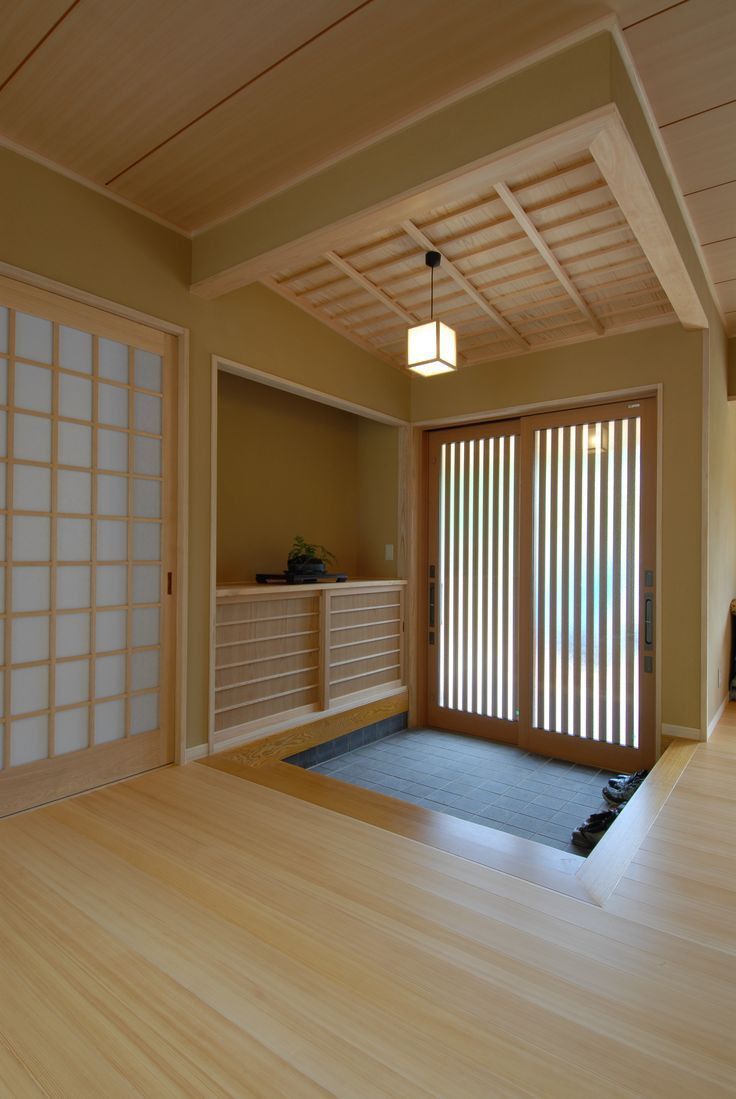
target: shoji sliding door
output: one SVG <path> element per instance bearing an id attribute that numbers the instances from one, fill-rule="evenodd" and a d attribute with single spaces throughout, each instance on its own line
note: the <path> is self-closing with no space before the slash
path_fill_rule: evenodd
<path id="1" fill-rule="evenodd" d="M 432 433 L 429 446 L 428 574 L 428 720 L 437 727 L 518 743 L 534 751 L 612 769 L 633 770 L 651 764 L 654 753 L 654 665 L 655 401 L 651 399 Z"/>
<path id="2" fill-rule="evenodd" d="M 476 426 L 431 434 L 429 458 L 430 481 L 429 652 L 429 721 L 441 728 L 492 735 L 497 739 L 516 740 L 518 701 L 518 613 L 519 423 L 513 422 Z"/>
<path id="3" fill-rule="evenodd" d="M 175 385 L 171 338 L 155 330 L 5 279 L 0 283 L 0 816 L 147 769 L 173 759 L 172 699 L 173 601 L 170 596 L 175 519 Z"/>

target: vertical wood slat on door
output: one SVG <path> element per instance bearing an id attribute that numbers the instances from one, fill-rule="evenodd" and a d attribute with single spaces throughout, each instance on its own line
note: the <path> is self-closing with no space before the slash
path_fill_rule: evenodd
<path id="1" fill-rule="evenodd" d="M 533 678 L 532 721 L 535 728 L 624 747 L 639 746 L 639 621 L 641 418 L 633 412 L 630 416 L 536 429 L 533 446 L 532 546 L 532 610 Z"/>
<path id="2" fill-rule="evenodd" d="M 437 447 L 436 580 L 437 601 L 435 661 L 438 706 L 455 712 L 512 721 L 517 717 L 518 693 L 517 649 L 518 527 L 518 449 L 516 435 L 480 428 L 473 433 L 466 429 Z"/>

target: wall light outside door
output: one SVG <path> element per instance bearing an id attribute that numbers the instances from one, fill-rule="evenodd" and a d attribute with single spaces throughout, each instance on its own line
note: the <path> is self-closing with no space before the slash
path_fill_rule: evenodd
<path id="1" fill-rule="evenodd" d="M 437 251 L 426 252 L 425 261 L 431 272 L 430 295 L 430 322 L 408 328 L 407 347 L 407 362 L 410 370 L 424 377 L 429 377 L 457 370 L 457 348 L 456 333 L 452 328 L 440 321 L 433 318 L 433 291 L 434 269 L 440 265 L 441 255 Z"/>

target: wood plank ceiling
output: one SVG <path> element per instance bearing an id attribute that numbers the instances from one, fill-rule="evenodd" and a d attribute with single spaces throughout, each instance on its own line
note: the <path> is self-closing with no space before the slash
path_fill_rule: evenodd
<path id="1" fill-rule="evenodd" d="M 551 42 L 609 10 L 619 16 L 679 174 L 725 309 L 736 325 L 736 166 L 734 162 L 736 5 L 730 0 L 606 0 L 522 0 L 493 5 L 484 0 L 401 0 L 311 0 L 308 5 L 279 0 L 154 0 L 0 0 L 0 140 L 50 161 L 188 232 L 196 231 L 280 189 L 541 46 Z"/>
<path id="2" fill-rule="evenodd" d="M 436 247 L 444 258 L 435 276 L 435 315 L 456 329 L 461 353 L 461 366 L 675 319 L 670 302 L 592 156 L 584 150 L 576 156 L 515 177 L 460 202 L 446 204 L 358 241 L 349 249 L 317 255 L 312 263 L 277 273 L 265 283 L 290 300 L 357 343 L 400 367 L 406 362 L 406 327 L 429 319 L 429 273 L 424 262 L 425 251 Z"/>
<path id="3" fill-rule="evenodd" d="M 624 32 L 652 106 L 698 236 L 730 334 L 736 336 L 736 2 L 732 0 L 690 0 L 665 6 L 663 11 L 630 27 Z"/>

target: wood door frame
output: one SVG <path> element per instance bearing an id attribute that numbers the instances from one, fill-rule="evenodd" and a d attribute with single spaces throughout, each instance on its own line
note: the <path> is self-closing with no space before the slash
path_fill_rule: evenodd
<path id="1" fill-rule="evenodd" d="M 182 326 L 25 269 L 0 261 L 0 274 L 35 289 L 46 291 L 70 302 L 88 306 L 114 316 L 155 329 L 176 339 L 175 367 L 177 378 L 176 414 L 176 468 L 175 472 L 177 501 L 175 546 L 173 551 L 175 583 L 175 617 L 173 671 L 174 681 L 173 686 L 174 764 L 185 762 L 189 714 L 187 686 L 189 594 L 188 587 L 189 559 L 189 329 Z"/>
<path id="2" fill-rule="evenodd" d="M 662 545 L 663 407 L 663 382 L 535 403 L 480 410 L 470 413 L 418 421 L 411 425 L 414 432 L 421 433 L 421 511 L 417 528 L 417 536 L 420 544 L 417 551 L 417 577 L 415 584 L 419 590 L 418 577 L 426 577 L 428 564 L 427 547 L 429 470 L 428 461 L 428 436 L 430 432 L 447 428 L 477 425 L 553 412 L 573 411 L 583 408 L 640 399 L 654 398 L 656 402 L 656 502 L 655 566 L 658 585 L 661 581 Z M 417 634 L 417 668 L 413 685 L 418 697 L 416 712 L 419 725 L 425 720 L 428 700 L 427 653 L 427 601 L 417 596 L 415 619 Z M 655 648 L 655 686 L 654 709 L 656 758 L 661 754 L 661 733 L 662 643 Z M 655 637 L 662 639 L 662 599 L 658 597 L 655 601 Z"/>

